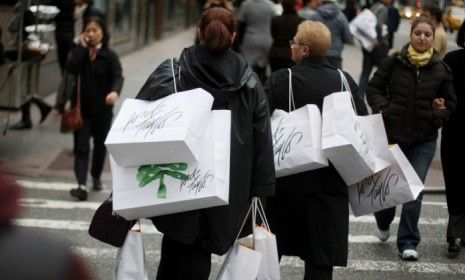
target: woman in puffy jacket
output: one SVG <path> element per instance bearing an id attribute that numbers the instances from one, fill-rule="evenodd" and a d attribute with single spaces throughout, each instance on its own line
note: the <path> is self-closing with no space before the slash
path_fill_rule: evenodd
<path id="1" fill-rule="evenodd" d="M 412 23 L 410 37 L 410 42 L 403 47 L 400 52 L 385 59 L 381 64 L 370 82 L 367 92 L 367 100 L 374 113 L 382 113 L 388 138 L 390 144 L 398 144 L 416 171 L 420 179 L 424 182 L 430 165 L 436 150 L 436 140 L 438 136 L 438 130 L 444 121 L 448 119 L 455 107 L 456 99 L 454 92 L 450 70 L 438 57 L 432 46 L 435 32 L 434 26 L 430 19 L 420 18 Z M 421 209 L 422 193 L 416 200 L 403 204 L 397 239 L 397 245 L 399 253 L 404 260 L 417 260 L 418 256 L 416 249 L 420 241 L 420 235 L 418 224 Z M 389 227 L 395 215 L 395 207 L 375 213 L 378 229 L 378 236 L 381 241 L 386 241 L 389 236 Z"/>

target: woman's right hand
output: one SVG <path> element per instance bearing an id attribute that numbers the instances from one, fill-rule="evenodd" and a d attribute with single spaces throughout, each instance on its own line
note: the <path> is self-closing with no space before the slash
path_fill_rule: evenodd
<path id="1" fill-rule="evenodd" d="M 88 38 L 87 38 L 85 33 L 81 33 L 79 36 L 79 41 L 81 46 L 83 47 L 87 47 L 87 44 Z"/>
<path id="2" fill-rule="evenodd" d="M 445 109 L 445 100 L 442 98 L 435 98 L 433 101 L 432 108 L 438 110 Z"/>

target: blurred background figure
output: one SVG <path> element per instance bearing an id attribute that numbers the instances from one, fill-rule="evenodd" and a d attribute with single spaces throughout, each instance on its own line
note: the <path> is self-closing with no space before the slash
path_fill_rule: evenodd
<path id="1" fill-rule="evenodd" d="M 346 17 L 349 22 L 357 15 L 358 11 L 358 0 L 346 0 L 346 5 L 344 11 L 344 13 Z"/>
<path id="2" fill-rule="evenodd" d="M 338 69 L 342 69 L 342 51 L 344 47 L 344 44 L 352 44 L 353 40 L 351 32 L 350 33 L 348 22 L 346 17 L 339 8 L 336 3 L 336 0 L 323 0 L 323 6 L 318 7 L 317 11 L 314 15 L 310 17 L 310 20 L 319 21 L 326 25 L 331 33 L 331 47 L 326 57 L 329 63 Z"/>
<path id="3" fill-rule="evenodd" d="M 312 16 L 316 13 L 316 9 L 321 5 L 321 1 L 319 0 L 305 0 L 305 5 L 303 9 L 299 11 L 298 15 L 304 19 L 309 20 L 310 20 Z"/>
<path id="4" fill-rule="evenodd" d="M 376 0 L 376 2 L 370 5 L 370 1 L 365 2 L 367 6 L 373 13 L 377 19 L 376 31 L 377 35 L 375 47 L 371 52 L 367 50 L 362 47 L 363 60 L 362 65 L 362 70 L 359 81 L 359 97 L 363 100 L 365 96 L 365 92 L 370 78 L 373 67 L 378 66 L 383 59 L 387 57 L 389 48 L 388 43 L 388 38 L 387 34 L 388 33 L 384 34 L 383 30 L 388 24 L 388 7 L 394 0 Z"/>
<path id="5" fill-rule="evenodd" d="M 437 52 L 440 59 L 443 59 L 446 53 L 447 49 L 447 36 L 443 27 L 442 21 L 443 17 L 443 12 L 438 6 L 434 5 L 426 5 L 423 9 L 422 16 L 428 17 L 432 20 L 435 27 L 435 35 L 433 43 L 433 49 Z"/>
<path id="6" fill-rule="evenodd" d="M 395 33 L 398 29 L 400 22 L 400 16 L 399 11 L 393 2 L 388 7 L 388 23 L 387 27 L 388 31 L 388 39 L 389 49 L 393 48 L 394 37 Z"/>
<path id="7" fill-rule="evenodd" d="M 13 42 L 15 48 L 23 48 L 23 60 L 29 60 L 28 70 L 26 75 L 29 75 L 28 81 L 32 81 L 27 86 L 27 98 L 21 107 L 21 120 L 11 126 L 10 129 L 15 130 L 31 129 L 32 125 L 31 112 L 30 113 L 31 104 L 35 104 L 39 108 L 41 116 L 39 122 L 43 123 L 53 108 L 43 101 L 40 97 L 37 92 L 31 92 L 34 91 L 38 91 L 38 86 L 31 80 L 39 79 L 40 71 L 40 63 L 45 57 L 45 55 L 35 51 L 28 52 L 28 48 L 24 47 L 23 43 L 26 42 L 29 34 L 26 30 L 26 26 L 32 25 L 35 23 L 34 16 L 27 8 L 27 1 L 23 0 L 19 0 L 16 5 L 14 11 L 15 13 L 13 17 L 19 20 L 13 19 L 8 29 L 16 38 Z M 19 38 L 19 27 L 20 29 L 19 18 L 21 13 L 24 13 L 23 26 L 23 38 Z M 10 60 L 17 60 L 17 57 L 11 57 Z M 17 54 L 17 52 L 8 52 L 11 54 Z M 35 79 L 31 79 L 33 75 Z"/>
<path id="8" fill-rule="evenodd" d="M 66 65 L 66 61 L 73 45 L 73 40 L 75 36 L 74 23 L 74 11 L 75 7 L 74 0 L 56 0 L 52 2 L 60 11 L 54 19 L 56 28 L 55 29 L 55 35 L 57 51 L 57 57 L 62 75 Z"/>
<path id="9" fill-rule="evenodd" d="M 81 112 L 84 123 L 82 128 L 74 132 L 74 154 L 75 158 L 74 167 L 75 175 L 79 186 L 71 191 L 71 195 L 81 201 L 87 200 L 87 178 L 90 150 L 90 138 L 93 138 L 92 164 L 90 172 L 93 180 L 93 189 L 99 192 L 103 187 L 100 177 L 102 173 L 106 152 L 104 143 L 110 128 L 113 115 L 113 107 L 120 94 L 123 84 L 122 67 L 118 56 L 109 46 L 109 34 L 105 22 L 99 17 L 88 17 L 84 22 L 83 31 L 80 35 L 80 44 L 72 51 L 67 63 L 67 72 L 79 77 L 81 90 L 80 95 Z M 72 101 L 73 106 L 77 103 L 76 95 Z"/>
<path id="10" fill-rule="evenodd" d="M 444 61 L 452 70 L 454 88 L 457 96 L 457 104 L 456 111 L 451 114 L 449 121 L 444 123 L 442 130 L 441 149 L 441 159 L 445 183 L 447 201 L 449 216 L 449 220 L 447 230 L 448 253 L 451 258 L 457 257 L 460 251 L 461 247 L 465 245 L 465 204 L 462 202 L 465 197 L 465 189 L 463 186 L 463 180 L 461 176 L 464 172 L 463 167 L 463 159 L 465 158 L 464 135 L 461 130 L 463 129 L 464 109 L 463 110 L 465 93 L 465 23 L 462 24 L 457 34 L 456 42 L 461 49 L 446 54 Z"/>
<path id="11" fill-rule="evenodd" d="M 14 219 L 19 217 L 21 211 L 20 204 L 21 189 L 12 178 L 0 171 L 0 274 L 2 279 L 11 280 L 22 280 L 26 279 L 45 280 L 88 280 L 93 279 L 83 260 L 79 256 L 75 255 L 67 245 L 47 237 L 45 233 L 39 231 L 34 229 L 18 227 L 14 225 Z"/>
<path id="12" fill-rule="evenodd" d="M 266 72 L 266 68 L 268 64 L 268 55 L 272 44 L 271 27 L 271 22 L 273 17 L 277 16 L 277 14 L 274 3 L 269 0 L 244 0 L 239 9 L 237 17 L 238 25 L 237 36 L 234 49 L 240 53 L 258 76 L 261 82 L 263 83 L 267 80 Z"/>
<path id="13" fill-rule="evenodd" d="M 297 30 L 297 26 L 304 20 L 298 16 L 295 7 L 295 0 L 282 0 L 281 2 L 283 9 L 282 15 L 273 18 L 271 24 L 271 33 L 273 40 L 269 55 L 269 61 L 272 73 L 278 69 L 291 67 L 294 63 L 291 58 L 291 50 L 289 44 Z"/>
<path id="14" fill-rule="evenodd" d="M 421 181 L 425 182 L 427 173 L 435 153 L 438 130 L 444 122 L 448 120 L 455 107 L 456 101 L 450 71 L 440 60 L 432 46 L 434 38 L 434 25 L 430 19 L 423 17 L 414 21 L 411 27 L 410 42 L 403 47 L 400 52 L 383 60 L 373 77 L 367 89 L 367 100 L 374 113 L 382 113 L 389 144 L 398 144 L 416 172 Z M 400 256 L 406 261 L 416 261 L 418 257 L 417 247 L 422 239 L 418 225 L 421 211 L 423 193 L 420 193 L 416 200 L 403 204 L 397 236 L 397 246 Z M 396 206 L 375 213 L 380 241 L 386 241 L 390 234 L 390 226 L 395 216 Z M 437 101 L 440 106 L 436 106 Z"/>

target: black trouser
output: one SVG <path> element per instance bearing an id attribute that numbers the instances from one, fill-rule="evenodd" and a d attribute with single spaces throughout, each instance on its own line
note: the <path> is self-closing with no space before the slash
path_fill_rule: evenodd
<path id="1" fill-rule="evenodd" d="M 93 137 L 93 147 L 91 171 L 91 175 L 93 178 L 100 179 L 106 155 L 106 149 L 104 142 L 110 129 L 112 116 L 110 115 L 98 115 L 90 117 L 88 116 L 83 116 L 84 124 L 82 128 L 74 132 L 74 152 L 75 160 L 74 167 L 75 175 L 79 185 L 86 185 L 90 150 L 90 138 Z"/>
<path id="2" fill-rule="evenodd" d="M 304 280 L 332 280 L 333 268 L 332 266 L 321 266 L 311 265 L 306 262 L 305 263 L 305 271 Z"/>
<path id="3" fill-rule="evenodd" d="M 55 36 L 57 47 L 57 52 L 58 60 L 61 72 L 62 73 L 64 71 L 68 57 L 69 54 L 73 46 L 73 44 L 74 34 L 72 33 L 56 32 Z"/>
<path id="4" fill-rule="evenodd" d="M 161 255 L 160 262 L 157 273 L 156 280 L 183 280 L 187 279 L 192 280 L 208 280 L 211 268 L 211 253 L 207 252 L 198 244 L 191 244 L 187 245 L 178 241 L 173 240 L 165 235 L 162 240 Z"/>

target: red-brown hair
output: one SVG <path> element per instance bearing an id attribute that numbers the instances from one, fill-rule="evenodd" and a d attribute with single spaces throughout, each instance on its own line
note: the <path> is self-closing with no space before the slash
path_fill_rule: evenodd
<path id="1" fill-rule="evenodd" d="M 221 52 L 230 48 L 232 44 L 232 34 L 234 33 L 236 21 L 233 15 L 229 10 L 222 8 L 212 8 L 207 10 L 203 13 L 199 23 L 199 33 L 201 41 L 205 44 L 208 51 L 214 53 Z"/>

